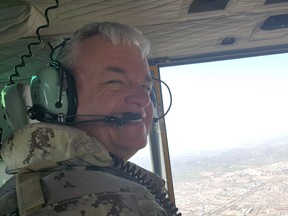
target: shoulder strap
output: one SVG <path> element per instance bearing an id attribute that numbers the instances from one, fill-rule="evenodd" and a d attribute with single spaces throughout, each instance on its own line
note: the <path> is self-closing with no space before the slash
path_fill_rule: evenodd
<path id="1" fill-rule="evenodd" d="M 44 196 L 42 190 L 40 182 L 40 172 L 38 172 L 38 171 L 50 168 L 56 167 L 56 163 L 48 160 L 43 160 L 43 161 L 33 164 L 30 165 L 20 170 L 19 171 L 16 176 L 16 191 L 18 206 L 19 213 L 21 216 L 25 216 L 26 215 L 33 210 L 41 208 L 45 202 Z"/>
<path id="2" fill-rule="evenodd" d="M 21 173 L 16 175 L 16 191 L 18 204 L 19 214 L 24 216 L 28 213 L 35 209 L 38 209 L 42 207 L 42 206 L 45 202 L 40 183 L 39 173 Z"/>

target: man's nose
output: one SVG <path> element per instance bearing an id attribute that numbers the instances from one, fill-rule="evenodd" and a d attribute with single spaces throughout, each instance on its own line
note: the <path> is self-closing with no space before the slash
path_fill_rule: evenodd
<path id="1" fill-rule="evenodd" d="M 126 98 L 126 102 L 131 104 L 135 104 L 141 107 L 146 107 L 150 102 L 150 95 L 148 91 L 141 86 L 137 86 L 130 89 L 129 93 Z"/>

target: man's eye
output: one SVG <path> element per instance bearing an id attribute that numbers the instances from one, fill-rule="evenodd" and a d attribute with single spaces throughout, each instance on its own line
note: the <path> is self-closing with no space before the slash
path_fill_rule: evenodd
<path id="1" fill-rule="evenodd" d="M 119 80 L 110 80 L 105 83 L 107 84 L 122 84 L 123 82 Z"/>

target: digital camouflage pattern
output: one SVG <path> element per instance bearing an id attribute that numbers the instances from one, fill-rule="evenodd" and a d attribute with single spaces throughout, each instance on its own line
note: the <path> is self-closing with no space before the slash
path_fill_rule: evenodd
<path id="1" fill-rule="evenodd" d="M 99 171 L 86 169 L 90 166 L 105 167 L 109 167 L 113 166 L 113 160 L 109 154 L 97 140 L 89 136 L 84 132 L 71 127 L 51 124 L 38 123 L 29 125 L 13 134 L 4 142 L 1 150 L 1 154 L 7 167 L 7 172 L 16 174 L 0 189 L 0 216 L 5 215 L 19 215 L 44 216 L 52 215 L 71 216 L 78 215 L 83 216 L 96 215 L 125 216 L 129 215 L 134 216 L 161 216 L 167 215 L 160 205 L 156 202 L 154 196 L 144 187 L 139 184 L 109 173 Z M 158 186 L 164 187 L 164 181 L 157 176 L 147 171 L 144 171 L 155 181 Z"/>

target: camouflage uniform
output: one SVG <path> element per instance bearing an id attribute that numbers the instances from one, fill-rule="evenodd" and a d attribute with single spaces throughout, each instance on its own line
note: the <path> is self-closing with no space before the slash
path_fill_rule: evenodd
<path id="1" fill-rule="evenodd" d="M 166 211 L 156 202 L 155 198 L 146 188 L 139 184 L 121 177 L 110 172 L 105 172 L 105 168 L 113 167 L 114 162 L 109 154 L 97 140 L 89 136 L 84 132 L 71 127 L 40 123 L 27 125 L 24 129 L 19 130 L 12 134 L 5 142 L 1 150 L 1 154 L 7 167 L 8 173 L 16 173 L 0 190 L 0 215 L 42 215 L 40 216 L 51 215 L 71 216 L 78 215 L 84 216 L 95 215 L 107 215 L 116 216 L 129 215 L 133 216 L 142 215 L 167 215 Z M 147 171 L 145 171 L 159 187 L 164 187 L 164 181 L 157 176 Z M 104 167 L 104 171 L 100 169 Z"/>

